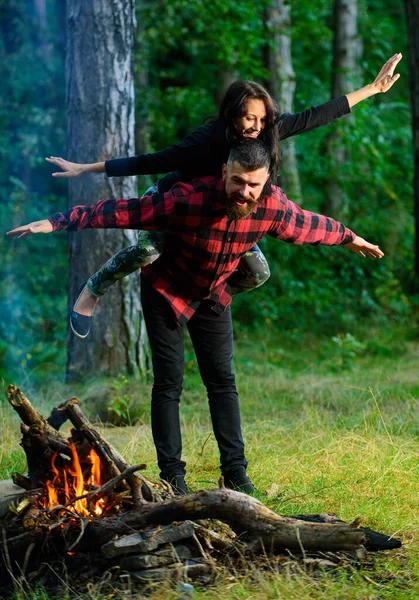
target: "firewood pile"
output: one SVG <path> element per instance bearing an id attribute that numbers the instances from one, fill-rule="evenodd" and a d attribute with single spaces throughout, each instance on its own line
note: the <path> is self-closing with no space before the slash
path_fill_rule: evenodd
<path id="1" fill-rule="evenodd" d="M 105 576 L 116 585 L 127 578 L 141 586 L 164 580 L 210 583 L 224 574 L 246 570 L 245 566 L 257 561 L 261 568 L 269 567 L 269 561 L 296 560 L 310 568 L 317 566 L 330 567 L 367 559 L 373 552 L 398 548 L 402 544 L 399 540 L 363 527 L 357 522 L 345 523 L 332 514 L 287 516 L 278 515 L 253 497 L 225 488 L 221 477 L 218 489 L 202 491 L 184 496 L 175 496 L 169 484 L 153 482 L 142 473 L 146 467 L 142 464 L 131 466 L 102 436 L 82 412 L 77 398 L 71 398 L 55 411 L 62 423 L 66 418 L 72 423 L 71 436 L 66 438 L 37 412 L 21 390 L 11 384 L 5 397 L 21 418 L 22 445 L 27 459 L 27 474 L 12 473 L 13 490 L 0 501 L 0 588 L 21 589 L 39 582 L 54 589 L 65 583 L 71 589 L 84 589 L 89 582 L 102 580 Z"/>

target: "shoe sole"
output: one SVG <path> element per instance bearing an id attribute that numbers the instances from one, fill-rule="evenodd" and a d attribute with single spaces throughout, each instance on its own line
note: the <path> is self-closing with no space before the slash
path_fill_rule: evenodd
<path id="1" fill-rule="evenodd" d="M 83 335 L 76 331 L 73 326 L 71 319 L 71 315 L 69 320 L 70 324 L 70 327 L 72 331 L 74 334 L 75 335 L 81 339 L 84 339 L 89 335 L 90 331 L 89 329 L 89 332 L 87 334 Z M 74 310 L 73 312 L 75 312 Z M 77 314 L 79 314 L 78 312 Z"/>
<path id="2" fill-rule="evenodd" d="M 73 306 L 73 308 L 72 312 L 79 314 L 75 309 L 75 307 L 82 294 L 84 290 L 87 286 L 87 282 L 82 282 L 84 283 L 80 284 L 78 297 L 77 298 Z M 69 319 L 70 325 L 70 327 L 72 331 L 75 335 L 81 339 L 84 339 L 89 335 L 90 331 L 90 329 L 87 334 L 83 335 L 76 331 L 73 326 L 71 319 L 71 314 Z M 92 319 L 96 308 L 96 304 L 90 317 Z M 85 315 L 79 315 L 82 316 L 87 316 Z"/>

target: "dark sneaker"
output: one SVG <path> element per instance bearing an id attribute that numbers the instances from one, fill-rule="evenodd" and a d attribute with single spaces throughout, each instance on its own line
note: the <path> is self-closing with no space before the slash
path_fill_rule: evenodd
<path id="1" fill-rule="evenodd" d="M 224 478 L 224 486 L 230 489 L 248 494 L 251 494 L 257 491 L 257 490 L 249 478 L 246 474 L 246 467 L 237 467 L 227 471 L 223 474 Z"/>
<path id="2" fill-rule="evenodd" d="M 70 315 L 70 325 L 72 330 L 75 335 L 82 339 L 86 338 L 90 332 L 91 327 L 92 317 L 85 316 L 77 313 L 73 310 Z"/>
<path id="3" fill-rule="evenodd" d="M 92 322 L 93 312 L 92 316 L 88 316 L 80 314 L 76 311 L 77 303 L 86 286 L 86 282 L 83 282 L 80 286 L 78 292 L 78 296 L 73 308 L 73 310 L 70 314 L 70 325 L 72 330 L 75 335 L 82 339 L 86 338 L 90 332 Z"/>
<path id="4" fill-rule="evenodd" d="M 190 494 L 191 492 L 187 485 L 185 481 L 185 476 L 178 474 L 176 475 L 171 475 L 161 476 L 161 480 L 162 479 L 170 484 L 172 488 L 174 493 L 177 496 Z"/>

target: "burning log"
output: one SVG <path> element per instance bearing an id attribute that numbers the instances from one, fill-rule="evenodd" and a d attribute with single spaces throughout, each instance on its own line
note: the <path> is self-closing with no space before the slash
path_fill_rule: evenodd
<path id="1" fill-rule="evenodd" d="M 296 551 L 309 550 L 352 550 L 359 547 L 366 542 L 366 536 L 357 523 L 314 523 L 276 514 L 256 499 L 245 494 L 222 487 L 221 488 L 173 498 L 157 503 L 150 503 L 117 516 L 93 521 L 88 525 L 86 538 L 80 542 L 80 549 L 85 550 L 91 545 L 102 544 L 116 536 L 124 535 L 133 530 L 143 529 L 151 525 L 165 525 L 174 522 L 205 519 L 216 519 L 228 523 L 234 532 L 238 534 L 246 533 L 252 544 L 252 550 L 260 549 L 262 544 L 266 548 Z"/>
<path id="2" fill-rule="evenodd" d="M 140 580 L 157 579 L 182 573 L 210 576 L 214 569 L 214 559 L 250 552 L 254 554 L 288 550 L 306 557 L 306 552 L 351 552 L 365 546 L 371 550 L 396 548 L 401 545 L 399 541 L 359 526 L 358 520 L 351 523 L 342 522 L 334 515 L 299 515 L 295 517 L 278 515 L 253 497 L 225 488 L 221 477 L 219 488 L 175 498 L 168 484 L 156 484 L 137 472 L 146 465 L 130 466 L 120 454 L 108 443 L 83 414 L 77 398 L 71 398 L 58 409 L 58 417 L 63 410 L 73 425 L 70 438 L 66 439 L 49 425 L 36 411 L 22 392 L 14 386 L 10 386 L 6 397 L 22 419 L 22 443 L 28 462 L 28 475 L 13 474 L 13 481 L 28 491 L 1 521 L 0 560 L 9 572 L 16 563 L 21 572 L 28 569 L 37 574 L 42 561 L 47 562 L 59 552 L 62 560 L 78 562 L 76 557 L 95 556 L 98 573 L 116 565 L 128 570 Z M 213 530 L 214 519 L 229 531 L 228 535 Z"/>
<path id="3" fill-rule="evenodd" d="M 12 479 L 14 484 L 27 491 L 33 490 L 36 489 L 37 485 L 36 484 L 33 480 L 26 476 L 19 473 L 12 473 Z"/>
<path id="4" fill-rule="evenodd" d="M 6 394 L 7 400 L 20 416 L 22 423 L 30 427 L 30 426 L 35 425 L 42 426 L 50 438 L 56 439 L 65 443 L 65 438 L 57 431 L 52 427 L 49 424 L 33 407 L 25 395 L 20 389 L 13 385 L 9 385 Z"/>
<path id="5" fill-rule="evenodd" d="M 130 468 L 130 466 L 116 449 L 104 439 L 98 431 L 94 427 L 80 409 L 78 398 L 74 397 L 68 400 L 63 406 L 61 410 L 64 411 L 68 418 L 77 430 L 83 434 L 98 454 L 103 462 L 109 469 L 113 477 Z M 135 504 L 140 505 L 144 498 L 149 501 L 154 501 L 153 489 L 150 482 L 144 477 L 140 478 L 133 473 L 128 476 L 127 480 L 129 484 Z"/>

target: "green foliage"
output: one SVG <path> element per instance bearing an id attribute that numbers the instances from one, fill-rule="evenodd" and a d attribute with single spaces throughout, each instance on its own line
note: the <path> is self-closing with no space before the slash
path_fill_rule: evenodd
<path id="1" fill-rule="evenodd" d="M 141 423 L 144 419 L 149 420 L 150 387 L 143 383 L 139 390 L 138 379 L 131 380 L 123 374 L 113 379 L 109 378 L 91 379 L 85 384 L 76 384 L 71 393 L 83 399 L 85 408 L 92 420 L 99 421 L 108 425 L 122 427 L 129 426 Z M 66 391 L 66 397 L 70 392 Z"/>
<path id="2" fill-rule="evenodd" d="M 235 318 L 252 327 L 275 325 L 286 331 L 316 328 L 337 332 L 353 327 L 359 318 L 404 319 L 412 312 L 408 293 L 413 265 L 412 252 L 414 236 L 411 177 L 412 173 L 411 128 L 406 81 L 407 65 L 404 59 L 399 69 L 403 77 L 389 94 L 367 100 L 354 108 L 352 117 L 340 120 L 335 124 L 349 157 L 347 164 L 338 168 L 325 152 L 325 140 L 332 127 L 323 128 L 295 138 L 306 209 L 322 212 L 324 190 L 331 177 L 337 178 L 350 202 L 349 207 L 333 217 L 342 220 L 361 235 L 383 246 L 386 257 L 380 264 L 364 261 L 339 249 L 290 248 L 271 240 L 263 240 L 261 245 L 269 260 L 272 275 L 268 284 L 258 291 L 235 297 Z M 222 82 L 232 76 L 265 80 L 268 74 L 263 66 L 263 50 L 268 42 L 263 25 L 264 4 L 240 3 L 241 19 L 235 22 L 236 3 L 208 4 L 197 1 L 186 3 L 180 0 L 148 4 L 140 14 L 149 44 L 150 79 L 145 98 L 150 103 L 149 122 L 153 150 L 178 140 L 210 114 L 215 114 Z M 297 74 L 295 109 L 300 110 L 330 99 L 332 24 L 332 1 L 317 0 L 312 3 L 292 3 L 293 66 Z M 402 3 L 394 1 L 390 10 L 384 5 L 360 5 L 359 26 L 365 49 L 362 60 L 363 83 L 372 81 L 384 61 L 396 51 L 405 52 L 406 38 Z M 390 31 L 399 31 L 397 48 L 392 47 Z M 136 101 L 143 102 L 141 89 Z"/>
<path id="3" fill-rule="evenodd" d="M 366 344 L 359 341 L 350 332 L 345 334 L 340 334 L 332 337 L 328 345 L 328 354 L 330 354 L 330 345 L 333 345 L 332 356 L 327 363 L 331 371 L 337 372 L 346 369 L 353 369 L 355 361 L 358 357 L 363 355 L 366 349 Z"/>
<path id="4" fill-rule="evenodd" d="M 398 67 L 401 78 L 387 95 L 376 96 L 354 107 L 352 117 L 339 120 L 334 126 L 349 157 L 345 166 L 338 166 L 325 151 L 329 126 L 295 138 L 305 208 L 322 212 L 325 198 L 324 190 L 333 177 L 338 181 L 350 203 L 334 216 L 364 237 L 381 245 L 386 255 L 382 261 L 362 260 L 342 249 L 294 247 L 267 238 L 260 243 L 271 267 L 271 280 L 259 290 L 234 298 L 234 319 L 250 329 L 268 328 L 290 340 L 298 339 L 303 330 L 313 330 L 330 338 L 344 331 L 353 335 L 360 321 L 368 319 L 380 324 L 389 320 L 408 321 L 417 310 L 417 300 L 408 293 L 412 285 L 414 230 L 412 191 L 412 143 L 408 88 L 407 42 L 403 0 L 373 3 L 362 0 L 359 4 L 359 30 L 363 45 L 361 85 L 373 80 L 382 63 L 395 52 L 402 51 L 405 57 Z M 134 57 L 137 123 L 150 152 L 176 142 L 203 122 L 207 116 L 215 115 L 225 86 L 235 78 L 252 78 L 263 83 L 270 77 L 264 63 L 264 52 L 270 42 L 263 16 L 268 0 L 260 3 L 192 0 L 160 0 L 156 2 L 137 2 L 137 44 Z M 43 157 L 65 152 L 63 3 L 47 2 L 47 20 L 43 27 L 30 0 L 9 0 L 0 11 L 0 73 L 2 84 L 0 99 L 0 211 L 1 233 L 18 224 L 43 217 L 65 206 L 65 188 L 60 181 L 50 177 L 51 169 Z M 67 268 L 65 235 L 10 242 L 2 236 L 0 242 L 0 377 L 21 381 L 53 372 L 62 376 L 65 367 Z M 295 112 L 330 99 L 332 52 L 332 0 L 292 2 L 292 62 L 296 75 Z M 125 391 L 111 401 L 116 419 L 126 414 Z M 186 368 L 194 377 L 200 378 L 192 355 L 186 359 Z M 141 178 L 140 186 L 147 186 L 151 179 Z"/>
<path id="5" fill-rule="evenodd" d="M 132 425 L 132 418 L 130 412 L 130 406 L 131 402 L 129 393 L 124 393 L 127 387 L 128 381 L 126 376 L 122 375 L 114 381 L 112 388 L 118 393 L 110 399 L 107 409 L 108 416 L 107 421 L 117 426 Z"/>
<path id="6" fill-rule="evenodd" d="M 127 425 L 131 424 L 131 421 L 129 411 L 130 398 L 126 395 L 122 396 L 118 396 L 111 401 L 108 407 L 108 411 L 116 417 L 117 423 L 113 419 L 111 422 L 120 426 L 123 425 Z"/>
<path id="7" fill-rule="evenodd" d="M 206 117 L 217 114 L 219 98 L 222 94 L 223 82 L 229 79 L 243 78 L 265 80 L 268 74 L 263 65 L 263 49 L 266 42 L 264 36 L 263 11 L 266 0 L 257 5 L 249 0 L 244 0 L 239 3 L 222 1 L 206 2 L 202 0 L 163 0 L 138 5 L 138 19 L 141 23 L 144 38 L 139 41 L 135 62 L 142 65 L 145 59 L 144 46 L 145 42 L 149 67 L 147 89 L 137 89 L 137 112 L 146 113 L 151 131 L 151 148 L 157 150 L 177 141 L 203 122 Z"/>

